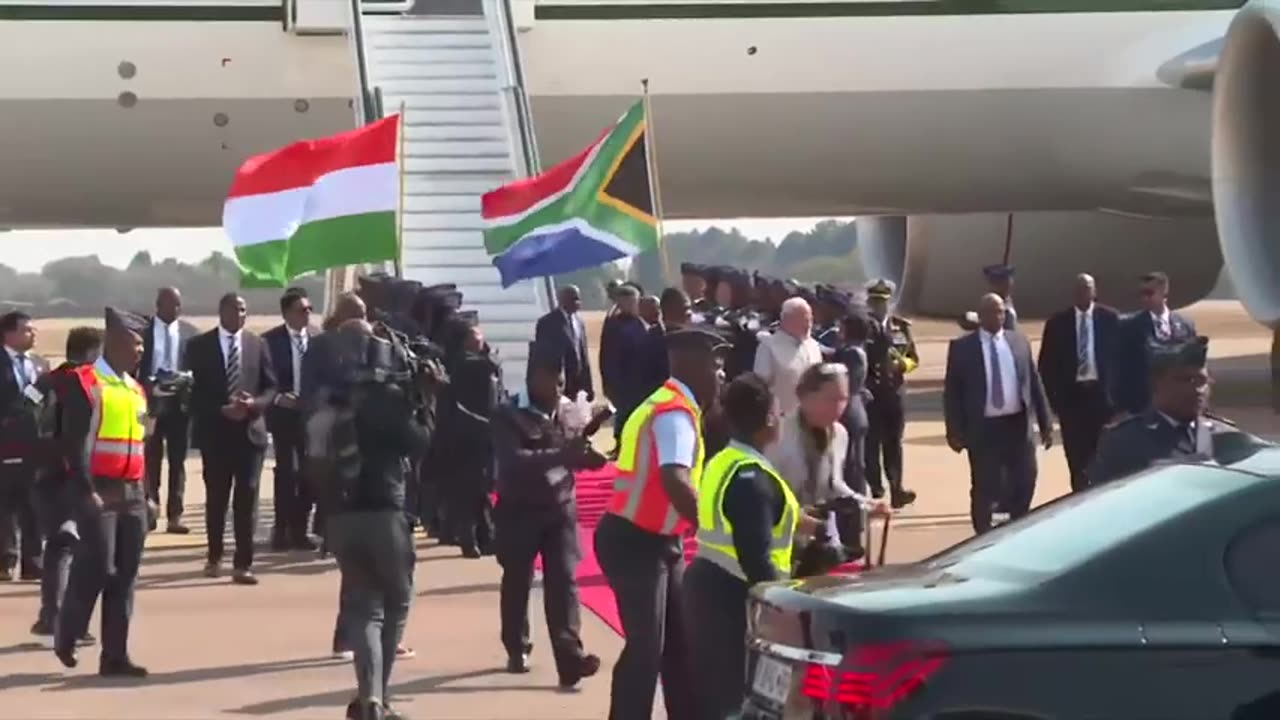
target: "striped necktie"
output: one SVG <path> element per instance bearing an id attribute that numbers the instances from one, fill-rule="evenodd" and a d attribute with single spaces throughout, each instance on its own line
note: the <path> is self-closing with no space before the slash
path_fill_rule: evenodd
<path id="1" fill-rule="evenodd" d="M 227 391 L 230 396 L 234 396 L 241 390 L 241 362 L 239 349 L 237 340 L 233 335 L 228 341 L 226 364 Z"/>

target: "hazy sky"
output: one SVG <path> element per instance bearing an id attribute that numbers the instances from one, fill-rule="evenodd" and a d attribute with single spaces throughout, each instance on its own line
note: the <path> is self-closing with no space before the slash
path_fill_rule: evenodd
<path id="1" fill-rule="evenodd" d="M 122 267 L 140 250 L 148 250 L 157 261 L 170 257 L 186 262 L 200 261 L 216 249 L 231 254 L 230 244 L 220 228 L 205 229 L 138 229 L 122 235 L 112 230 L 37 230 L 0 233 L 0 243 L 5 247 L 0 262 L 23 272 L 37 272 L 46 262 L 63 257 L 97 254 L 104 264 Z M 737 227 L 747 236 L 756 239 L 773 238 L 776 242 L 792 230 L 807 230 L 823 218 L 802 218 L 772 219 L 744 218 L 740 219 L 668 222 L 664 229 L 673 232 L 716 225 L 724 228 Z"/>

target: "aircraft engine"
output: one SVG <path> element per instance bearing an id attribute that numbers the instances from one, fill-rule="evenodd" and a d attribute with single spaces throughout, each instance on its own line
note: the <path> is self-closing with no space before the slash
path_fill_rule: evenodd
<path id="1" fill-rule="evenodd" d="M 1162 270 L 1171 277 L 1171 302 L 1180 307 L 1205 297 L 1216 284 L 1223 264 L 1212 218 L 1147 219 L 1099 212 L 1030 212 L 1013 214 L 1009 261 L 1017 270 L 1014 295 L 1020 317 L 1043 317 L 1068 305 L 1075 274 L 1086 271 L 1096 277 L 1101 301 L 1126 311 L 1136 308 L 1138 278 L 1147 271 Z M 1003 260 L 1009 219 L 1008 214 L 986 214 L 859 217 L 857 223 L 859 252 L 868 277 L 887 277 L 898 284 L 898 309 L 907 314 L 931 317 L 955 317 L 976 306 L 977 300 L 987 287 L 980 269 Z"/>
<path id="2" fill-rule="evenodd" d="M 1270 2 L 1253 2 L 1238 13 L 1228 31 L 1214 78 L 1212 153 L 1213 200 L 1223 255 L 1238 295 L 1256 321 L 1275 327 L 1280 326 L 1280 8 Z"/>

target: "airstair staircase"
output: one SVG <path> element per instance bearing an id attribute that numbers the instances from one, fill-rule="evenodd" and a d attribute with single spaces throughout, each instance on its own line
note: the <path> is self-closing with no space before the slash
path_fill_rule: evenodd
<path id="1" fill-rule="evenodd" d="M 500 352 L 507 387 L 513 391 L 523 386 L 528 341 L 532 340 L 536 319 L 550 308 L 550 284 L 543 281 L 527 281 L 503 290 L 498 274 L 483 246 L 480 195 L 516 177 L 525 177 L 536 164 L 533 135 L 520 82 L 519 57 L 506 0 L 474 0 L 479 15 L 387 14 L 385 3 L 364 2 L 355 27 L 357 54 L 362 56 L 366 103 L 373 105 L 370 118 L 404 112 L 403 276 L 429 285 L 453 282 L 463 294 L 464 309 L 477 310 L 487 341 Z"/>

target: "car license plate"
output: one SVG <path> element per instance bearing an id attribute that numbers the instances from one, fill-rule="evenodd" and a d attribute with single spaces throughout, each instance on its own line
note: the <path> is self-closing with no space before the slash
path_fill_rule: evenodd
<path id="1" fill-rule="evenodd" d="M 764 655 L 758 655 L 752 685 L 752 689 L 754 693 L 774 703 L 785 704 L 791 688 L 791 667 L 787 664 Z"/>

